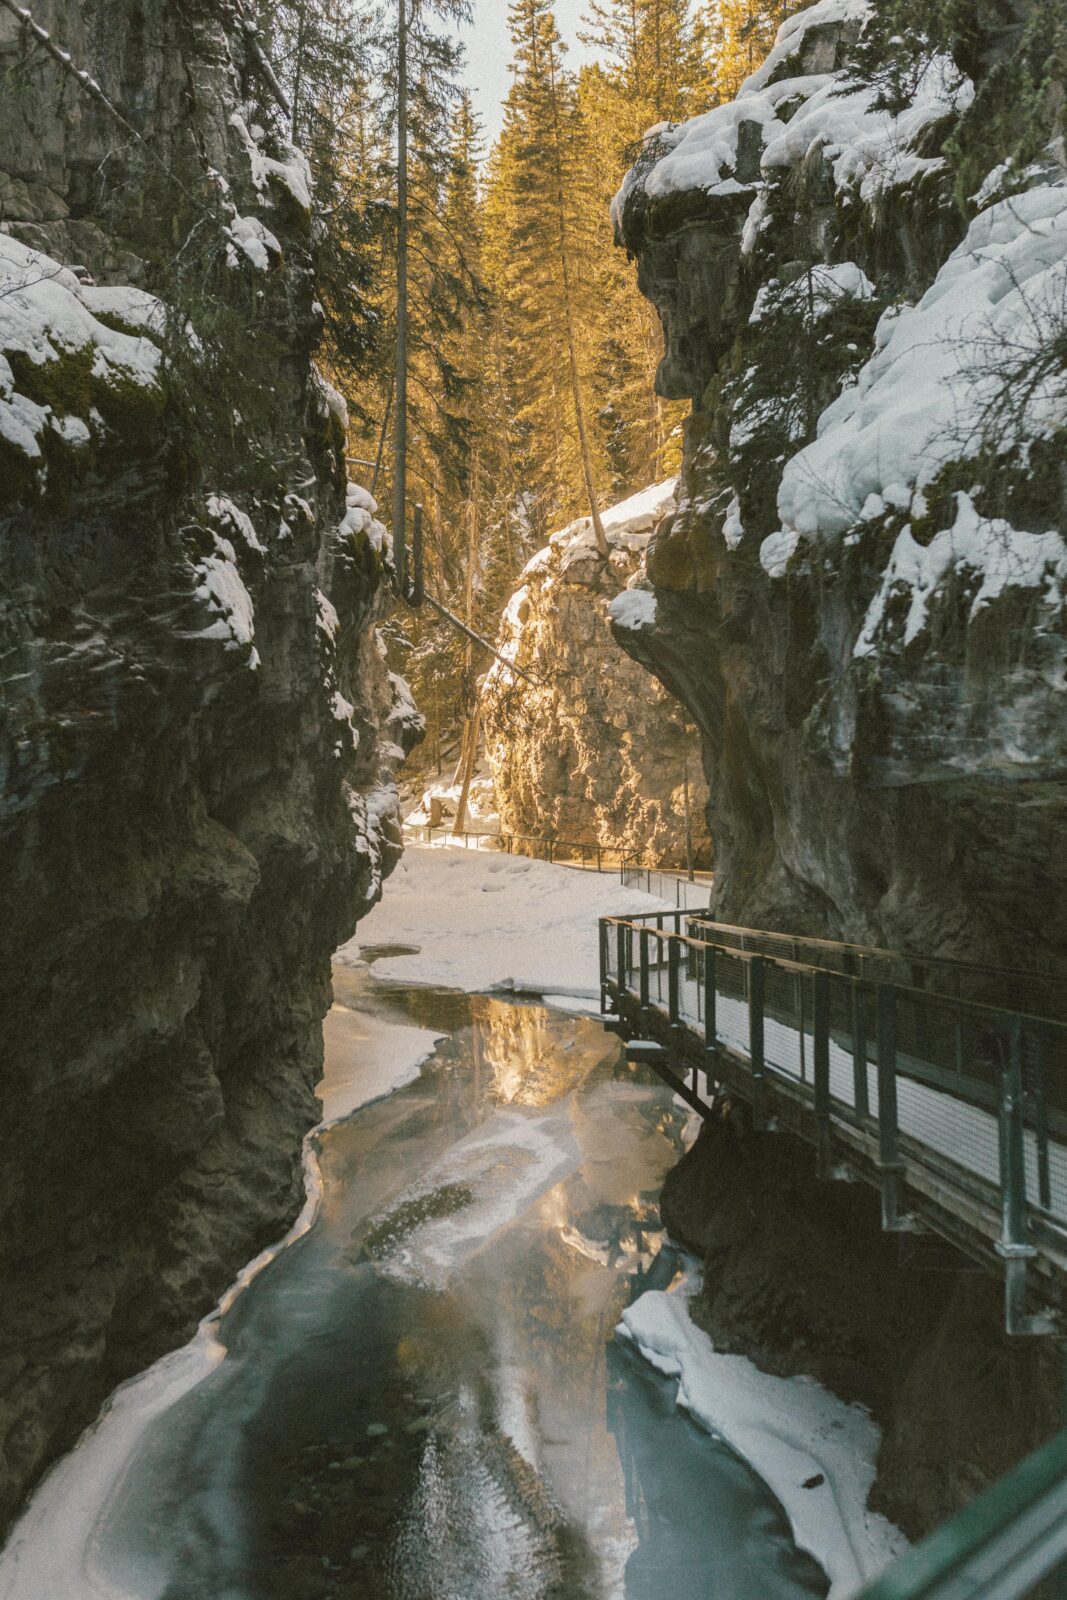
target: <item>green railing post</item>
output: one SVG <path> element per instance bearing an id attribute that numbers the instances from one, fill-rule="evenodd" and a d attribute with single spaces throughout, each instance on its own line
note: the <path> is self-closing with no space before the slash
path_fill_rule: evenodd
<path id="1" fill-rule="evenodd" d="M 599 935 L 599 952 L 601 1003 L 601 1014 L 605 1015 L 609 1013 L 608 998 L 609 936 L 607 919 L 601 918 L 598 923 Z"/>
<path id="2" fill-rule="evenodd" d="M 668 1017 L 673 1031 L 677 1031 L 679 1023 L 679 1003 L 680 951 L 678 941 L 671 937 L 668 941 Z"/>
<path id="3" fill-rule="evenodd" d="M 707 1092 L 712 1092 L 718 1074 L 712 1069 L 717 1067 L 717 1001 L 716 978 L 716 952 L 713 947 L 703 947 L 704 1018 L 705 1068 Z"/>
<path id="4" fill-rule="evenodd" d="M 649 955 L 650 935 L 647 927 L 641 927 L 639 935 L 641 1025 L 643 1032 L 647 1032 L 650 1006 L 650 959 Z"/>
<path id="5" fill-rule="evenodd" d="M 620 922 L 617 926 L 617 976 L 619 1001 L 618 1010 L 621 1016 L 623 998 L 627 985 L 626 938 L 626 927 Z"/>
<path id="6" fill-rule="evenodd" d="M 1027 1263 L 1037 1253 L 1027 1240 L 1027 1219 L 1021 1018 L 1015 1017 L 1011 1022 L 1003 1054 L 1000 1087 L 999 1128 L 1002 1234 L 996 1249 L 1005 1262 L 1005 1308 L 1006 1326 L 1009 1333 L 1026 1332 Z"/>
<path id="7" fill-rule="evenodd" d="M 814 975 L 814 998 L 813 1017 L 814 1039 L 814 1110 L 817 1126 L 817 1160 L 819 1176 L 825 1178 L 829 1176 L 831 1165 L 831 1105 L 829 1055 L 830 1033 L 830 974 L 819 969 Z"/>
<path id="8" fill-rule="evenodd" d="M 765 980 L 764 961 L 761 956 L 755 956 L 749 964 L 749 1014 L 750 1058 L 753 1080 L 753 1112 L 755 1127 L 762 1128 L 766 1123 L 766 1113 L 764 1027 L 765 1001 Z"/>
<path id="9" fill-rule="evenodd" d="M 869 1116 L 866 999 L 861 983 L 857 981 L 852 986 L 853 1032 L 853 1086 L 854 1106 L 857 1116 L 864 1119 Z"/>
<path id="10" fill-rule="evenodd" d="M 1034 1061 L 1033 1084 L 1034 1123 L 1037 1157 L 1039 1205 L 1046 1210 L 1052 1209 L 1049 1151 L 1049 1131 L 1047 1089 L 1045 1065 L 1045 1039 L 1040 1028 L 1033 1031 Z"/>
<path id="11" fill-rule="evenodd" d="M 904 1168 L 900 1159 L 897 1092 L 896 1053 L 896 991 L 893 985 L 881 983 L 877 987 L 877 1058 L 879 1155 L 883 1228 L 889 1232 L 902 1231 L 901 1193 Z"/>
<path id="12" fill-rule="evenodd" d="M 716 951 L 714 947 L 704 946 L 704 975 L 705 1047 L 713 1058 L 717 1049 L 717 1018 Z"/>

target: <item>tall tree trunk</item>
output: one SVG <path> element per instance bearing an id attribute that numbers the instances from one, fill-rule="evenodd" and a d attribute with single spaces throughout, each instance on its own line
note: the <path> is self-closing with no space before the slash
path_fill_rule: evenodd
<path id="1" fill-rule="evenodd" d="M 397 128 L 398 178 L 397 195 L 397 337 L 396 344 L 394 492 L 393 521 L 394 559 L 400 593 L 404 595 L 406 583 L 406 504 L 408 359 L 407 354 L 408 310 L 408 126 L 407 0 L 398 0 L 398 105 Z"/>
<path id="2" fill-rule="evenodd" d="M 453 832 L 453 836 L 460 836 L 466 829 L 466 817 L 469 792 L 476 762 L 480 734 L 481 714 L 481 703 L 477 701 L 468 724 L 469 732 L 461 789 Z"/>
<path id="3" fill-rule="evenodd" d="M 566 312 L 566 334 L 572 391 L 584 478 L 597 550 L 602 557 L 607 557 L 610 551 L 600 513 L 594 479 L 591 453 L 588 439 L 569 292 L 569 273 L 564 263 L 564 288 Z"/>
<path id="4" fill-rule="evenodd" d="M 471 722 L 470 716 L 466 715 L 463 720 L 461 732 L 458 757 L 451 784 L 453 788 L 460 783 L 462 775 L 466 769 L 468 744 Z"/>
<path id="5" fill-rule="evenodd" d="M 298 120 L 302 88 L 307 0 L 299 7 L 297 36 L 295 48 L 295 60 L 290 127 L 290 136 L 293 144 L 299 144 L 300 138 Z"/>
<path id="6" fill-rule="evenodd" d="M 584 478 L 597 550 L 602 557 L 608 557 L 609 548 L 600 513 L 594 478 L 577 353 L 565 207 L 565 185 L 563 169 L 562 136 L 555 65 L 552 59 L 549 69 L 555 150 L 555 192 L 564 323 L 574 409 Z"/>

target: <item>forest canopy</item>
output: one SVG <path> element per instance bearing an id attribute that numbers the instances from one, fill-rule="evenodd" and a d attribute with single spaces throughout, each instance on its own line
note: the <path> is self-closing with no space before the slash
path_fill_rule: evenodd
<path id="1" fill-rule="evenodd" d="M 633 266 L 613 242 L 609 205 L 648 128 L 680 121 L 731 96 L 768 49 L 790 7 L 781 0 L 586 0 L 580 36 L 593 61 L 575 70 L 548 0 L 509 0 L 510 81 L 499 139 L 487 145 L 466 86 L 459 23 L 471 21 L 467 0 L 408 0 L 409 301 L 408 498 L 424 506 L 427 589 L 490 638 L 523 564 L 557 526 L 589 514 L 599 535 L 599 511 L 678 468 L 684 410 L 654 392 L 662 339 L 653 309 L 636 291 Z M 324 323 L 320 365 L 349 403 L 353 473 L 387 506 L 391 498 L 397 241 L 397 5 L 365 0 L 287 0 L 262 12 L 261 24 L 290 104 L 290 134 L 311 160 L 321 216 L 320 269 Z M 429 719 L 429 756 L 438 755 L 440 730 L 471 706 L 488 659 L 438 615 L 398 616 L 389 627 L 390 647 Z"/>

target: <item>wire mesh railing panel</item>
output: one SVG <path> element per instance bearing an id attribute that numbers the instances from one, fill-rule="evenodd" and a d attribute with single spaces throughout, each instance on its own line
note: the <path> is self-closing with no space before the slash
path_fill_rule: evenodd
<path id="1" fill-rule="evenodd" d="M 877 1134 L 879 1161 L 891 1172 L 898 1152 L 909 1171 L 924 1164 L 973 1203 L 976 1183 L 985 1189 L 1010 1243 L 1025 1243 L 1038 1216 L 1067 1230 L 1067 1026 L 931 993 L 911 990 L 679 935 L 692 919 L 663 911 L 629 924 L 605 924 L 601 936 L 604 979 L 686 1028 L 705 1045 L 715 1042 L 751 1064 L 754 1105 L 760 1102 L 759 1078 L 768 1073 L 805 1087 L 819 1127 L 836 1118 Z"/>
<path id="2" fill-rule="evenodd" d="M 764 1027 L 766 1066 L 796 1079 L 803 1084 L 813 1080 L 814 1047 L 814 1003 L 813 974 L 797 970 L 790 971 L 767 964 L 765 970 L 766 1013 Z"/>
<path id="3" fill-rule="evenodd" d="M 1017 1012 L 1051 1016 L 1063 1015 L 1066 996 L 1058 994 L 1052 974 L 1038 970 L 1006 970 L 993 965 L 903 953 L 773 931 L 730 927 L 708 917 L 700 918 L 694 934 L 734 948 L 780 960 L 791 960 L 876 983 L 881 982 Z"/>
<path id="4" fill-rule="evenodd" d="M 699 952 L 687 946 L 683 946 L 685 959 L 680 964 L 678 989 L 679 995 L 679 1018 L 696 1030 L 703 1020 L 703 988 Z"/>
<path id="5" fill-rule="evenodd" d="M 750 1046 L 750 1022 L 748 1002 L 748 978 L 747 963 L 719 949 L 715 956 L 715 1037 L 722 1044 L 740 1054 L 748 1057 Z"/>

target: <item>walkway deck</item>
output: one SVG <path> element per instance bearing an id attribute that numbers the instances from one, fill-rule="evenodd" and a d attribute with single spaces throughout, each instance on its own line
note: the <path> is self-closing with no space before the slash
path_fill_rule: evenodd
<path id="1" fill-rule="evenodd" d="M 703 1114 L 717 1088 L 749 1101 L 758 1126 L 787 1128 L 816 1146 L 821 1176 L 854 1175 L 881 1190 L 883 1225 L 892 1232 L 932 1231 L 978 1260 L 1006 1272 L 1006 1326 L 1015 1333 L 1053 1332 L 1049 1309 L 1067 1309 L 1067 1026 L 1037 1012 L 1051 1003 L 1047 980 L 990 969 L 733 928 L 681 913 L 601 922 L 602 1009 L 636 1058 L 648 1060 Z"/>

